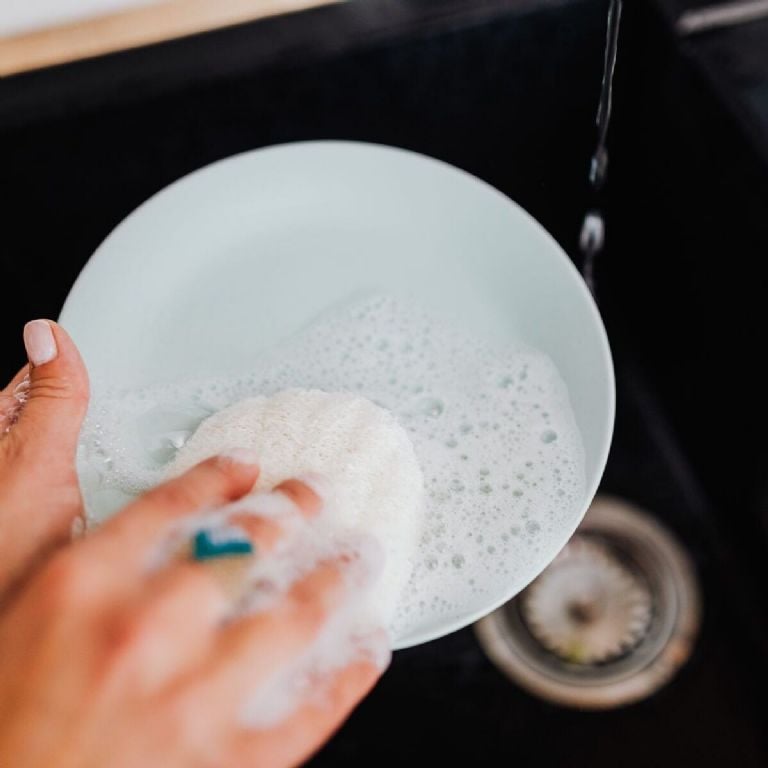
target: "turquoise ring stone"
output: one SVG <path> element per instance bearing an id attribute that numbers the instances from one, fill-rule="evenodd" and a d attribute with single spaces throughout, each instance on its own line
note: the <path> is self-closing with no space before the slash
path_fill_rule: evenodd
<path id="1" fill-rule="evenodd" d="M 223 558 L 248 556 L 254 554 L 255 550 L 253 543 L 247 538 L 235 532 L 228 530 L 200 530 L 194 536 L 191 543 L 191 556 L 194 561 L 203 561 Z"/>

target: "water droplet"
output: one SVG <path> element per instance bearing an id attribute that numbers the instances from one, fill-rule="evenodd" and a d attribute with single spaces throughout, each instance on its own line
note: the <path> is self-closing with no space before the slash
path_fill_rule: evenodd
<path id="1" fill-rule="evenodd" d="M 449 438 L 445 443 L 446 447 L 450 448 L 454 448 L 458 446 L 458 441 L 454 438 Z M 464 458 L 463 455 L 462 458 Z"/>
<path id="2" fill-rule="evenodd" d="M 541 526 L 536 521 L 529 520 L 526 524 L 526 531 L 530 534 L 535 534 L 540 530 Z"/>
<path id="3" fill-rule="evenodd" d="M 424 398 L 415 405 L 415 410 L 431 418 L 438 418 L 443 412 L 445 407 L 443 402 L 436 398 Z"/>
<path id="4" fill-rule="evenodd" d="M 453 566 L 458 569 L 462 568 L 465 562 L 464 556 L 460 554 L 454 554 L 451 560 Z"/>
<path id="5" fill-rule="evenodd" d="M 557 440 L 557 433 L 552 430 L 546 430 L 541 433 L 541 441 L 545 443 L 551 443 Z"/>
<path id="6" fill-rule="evenodd" d="M 491 485 L 487 483 L 484 484 L 479 487 L 479 490 L 482 494 L 489 495 L 492 493 L 493 489 Z"/>

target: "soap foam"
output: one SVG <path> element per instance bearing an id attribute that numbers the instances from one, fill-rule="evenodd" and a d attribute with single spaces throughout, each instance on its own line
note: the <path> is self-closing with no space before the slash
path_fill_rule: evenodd
<path id="1" fill-rule="evenodd" d="M 246 398 L 271 397 L 286 390 L 318 390 L 364 397 L 391 413 L 409 436 L 424 478 L 425 495 L 409 575 L 388 628 L 397 640 L 439 621 L 466 616 L 515 585 L 520 588 L 563 529 L 574 525 L 581 511 L 585 489 L 582 446 L 565 387 L 553 363 L 544 354 L 523 345 L 494 346 L 447 326 L 418 308 L 394 298 L 377 296 L 328 313 L 253 367 L 247 374 L 95 397 L 84 434 L 81 471 L 98 477 L 100 489 L 85 498 L 92 519 L 103 506 L 101 495 L 116 488 L 133 494 L 162 480 L 172 460 L 205 418 Z M 93 476 L 85 487 L 96 487 Z"/>
<path id="2" fill-rule="evenodd" d="M 352 664 L 364 662 L 381 671 L 389 664 L 391 639 L 383 629 L 391 609 L 381 601 L 381 587 L 386 563 L 384 551 L 376 538 L 339 522 L 339 513 L 332 496 L 323 495 L 323 506 L 315 515 L 305 516 L 288 496 L 280 493 L 254 492 L 235 502 L 179 519 L 154 545 L 146 564 L 149 571 L 161 569 L 188 549 L 190 538 L 203 529 L 212 538 L 222 540 L 247 538 L 248 517 L 267 518 L 279 524 L 283 534 L 270 549 L 269 555 L 260 555 L 257 548 L 255 557 L 216 560 L 218 579 L 232 599 L 232 618 L 264 614 L 284 600 L 294 584 L 312 574 L 318 566 L 331 564 L 338 569 L 340 580 L 335 607 L 315 636 L 306 636 L 306 646 L 270 672 L 241 703 L 240 720 L 243 726 L 253 729 L 271 728 L 283 721 L 302 705 L 322 707 L 335 675 Z"/>

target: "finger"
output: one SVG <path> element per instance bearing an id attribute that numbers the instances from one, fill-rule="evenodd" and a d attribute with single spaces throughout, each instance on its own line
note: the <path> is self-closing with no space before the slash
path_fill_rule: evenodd
<path id="1" fill-rule="evenodd" d="M 296 583 L 274 608 L 261 614 L 242 619 L 223 629 L 209 659 L 190 686 L 193 695 L 201 695 L 226 716 L 234 716 L 243 698 L 274 672 L 298 656 L 314 641 L 330 614 L 341 601 L 345 589 L 338 563 L 323 563 Z"/>
<path id="2" fill-rule="evenodd" d="M 29 361 L 29 385 L 26 391 L 26 399 L 13 430 L 14 434 L 25 449 L 24 453 L 38 463 L 49 464 L 52 460 L 58 465 L 73 465 L 80 428 L 87 409 L 89 394 L 88 376 L 79 352 L 66 331 L 54 322 L 47 320 L 35 320 L 25 324 L 24 341 Z M 21 385 L 23 377 L 14 385 Z"/>
<path id="3" fill-rule="evenodd" d="M 258 765 L 262 768 L 280 768 L 301 764 L 322 746 L 342 724 L 357 705 L 371 690 L 379 678 L 383 670 L 369 662 L 357 662 L 346 667 L 333 676 L 326 689 L 320 692 L 315 701 L 306 703 L 280 724 L 267 730 L 241 730 L 235 740 L 230 765 Z"/>
<path id="4" fill-rule="evenodd" d="M 75 467 L 76 451 L 80 428 L 87 408 L 89 391 L 87 374 L 77 349 L 65 331 L 52 321 L 36 320 L 25 325 L 24 339 L 30 363 L 27 368 L 20 371 L 5 391 L 20 405 L 8 435 L 1 443 L 7 470 L 12 476 L 14 508 L 24 518 L 24 534 L 28 543 L 24 557 L 28 557 L 32 549 L 43 551 L 69 539 L 72 522 L 81 513 L 81 501 Z M 30 515 L 29 505 L 37 506 Z M 15 522 L 8 519 L 7 523 L 10 527 Z"/>
<path id="5" fill-rule="evenodd" d="M 251 490 L 258 476 L 259 469 L 253 456 L 239 451 L 206 460 L 182 475 L 167 482 L 146 493 L 108 521 L 85 542 L 95 557 L 112 558 L 127 572 L 129 578 L 135 578 L 135 568 L 145 569 L 154 544 L 161 540 L 180 519 L 208 508 L 214 508 L 238 499 Z"/>
<path id="6" fill-rule="evenodd" d="M 320 511 L 323 501 L 318 488 L 321 482 L 312 475 L 286 480 L 276 486 L 271 494 L 260 494 L 247 500 L 242 510 L 236 510 L 228 515 L 227 521 L 243 530 L 259 552 L 267 552 L 272 550 L 286 533 L 284 523 L 298 512 L 303 518 L 310 519 Z"/>
<path id="7" fill-rule="evenodd" d="M 274 490 L 288 497 L 301 511 L 308 518 L 315 516 L 321 509 L 326 492 L 324 479 L 317 475 L 311 474 L 306 474 L 298 478 L 288 479 L 275 486 Z"/>
<path id="8" fill-rule="evenodd" d="M 38 320 L 27 324 L 23 335 L 30 361 L 28 386 L 23 368 L 10 384 L 3 396 L 13 398 L 11 418 L 3 419 L 2 431 L 7 432 L 0 441 L 0 465 L 5 502 L 2 512 L 3 539 L 0 543 L 0 592 L 9 593 L 35 565 L 69 540 L 73 522 L 82 512 L 82 503 L 75 468 L 75 459 L 79 431 L 88 403 L 88 378 L 78 351 L 65 331 L 52 321 Z"/>

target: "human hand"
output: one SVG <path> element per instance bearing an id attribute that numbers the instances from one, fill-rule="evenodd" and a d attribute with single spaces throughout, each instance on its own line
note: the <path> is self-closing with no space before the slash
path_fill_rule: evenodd
<path id="1" fill-rule="evenodd" d="M 89 394 L 88 377 L 77 349 L 65 331 L 52 321 L 35 320 L 25 326 L 24 339 L 29 361 L 0 394 L 0 564 L 0 599 L 38 563 L 69 540 L 73 522 L 83 511 L 75 467 L 75 459 L 79 432 L 87 407 Z"/>
<path id="2" fill-rule="evenodd" d="M 148 552 L 188 515 L 236 500 L 252 488 L 259 470 L 240 456 L 213 458 L 144 495 L 91 534 L 60 550 L 28 579 L 0 618 L 0 754 L 17 768 L 144 768 L 149 765 L 177 768 L 232 766 L 282 768 L 300 763 L 322 745 L 376 681 L 383 670 L 372 661 L 359 660 L 332 674 L 322 698 L 305 701 L 275 725 L 249 730 L 237 720 L 243 701 L 302 654 L 343 600 L 345 561 L 324 562 L 299 580 L 268 611 L 232 620 L 232 604 L 214 571 L 204 563 L 177 558 L 158 570 L 147 569 Z M 237 521 L 263 557 L 288 533 L 276 518 L 250 516 Z M 272 492 L 290 499 L 305 516 L 317 514 L 322 500 L 307 484 L 290 479 Z"/>

